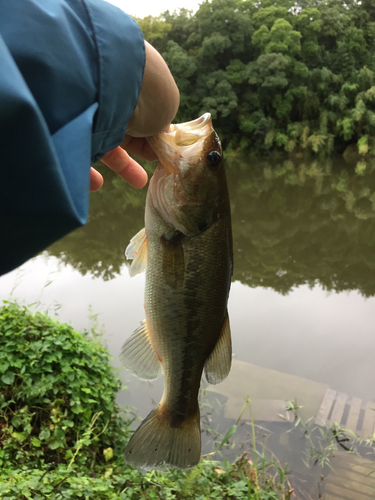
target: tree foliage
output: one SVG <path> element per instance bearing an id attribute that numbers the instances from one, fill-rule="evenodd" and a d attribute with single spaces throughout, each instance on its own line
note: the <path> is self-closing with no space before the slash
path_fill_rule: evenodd
<path id="1" fill-rule="evenodd" d="M 139 21 L 145 37 L 159 49 L 168 63 L 181 91 L 181 105 L 177 120 L 184 121 L 192 119 L 206 111 L 211 112 L 226 148 L 262 153 L 277 149 L 290 153 L 304 151 L 323 156 L 334 152 L 344 152 L 349 145 L 361 145 L 359 154 L 375 153 L 375 115 L 374 111 L 375 91 L 375 10 L 370 1 L 342 0 L 278 0 L 205 0 L 195 14 L 185 9 L 172 13 L 168 11 L 157 18 L 148 17 Z M 367 149 L 362 146 L 366 136 Z"/>

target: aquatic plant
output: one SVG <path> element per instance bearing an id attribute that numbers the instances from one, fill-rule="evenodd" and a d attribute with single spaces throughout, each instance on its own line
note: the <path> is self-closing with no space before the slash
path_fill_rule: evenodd
<path id="1" fill-rule="evenodd" d="M 304 456 L 303 461 L 306 467 L 311 467 L 317 465 L 323 468 L 327 466 L 330 470 L 334 468 L 334 458 L 339 451 L 357 454 L 363 454 L 370 458 L 375 459 L 375 433 L 371 438 L 365 439 L 361 438 L 352 430 L 346 429 L 335 422 L 321 426 L 314 423 L 314 417 L 304 420 L 300 417 L 299 412 L 300 407 L 295 400 L 286 402 L 286 408 L 287 416 L 279 415 L 282 419 L 292 423 L 294 428 L 298 428 L 302 431 L 305 442 Z"/>

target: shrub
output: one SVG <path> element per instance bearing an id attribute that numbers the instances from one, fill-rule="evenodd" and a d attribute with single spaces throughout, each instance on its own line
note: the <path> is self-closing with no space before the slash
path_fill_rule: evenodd
<path id="1" fill-rule="evenodd" d="M 92 466 L 105 463 L 113 452 L 114 459 L 121 457 L 129 435 L 128 427 L 124 424 L 114 398 L 121 385 L 111 366 L 108 352 L 95 337 L 90 339 L 87 333 L 82 335 L 66 324 L 61 324 L 40 313 L 32 313 L 16 304 L 6 303 L 0 310 L 0 425 L 0 468 L 12 467 L 16 464 L 40 467 L 51 462 Z"/>

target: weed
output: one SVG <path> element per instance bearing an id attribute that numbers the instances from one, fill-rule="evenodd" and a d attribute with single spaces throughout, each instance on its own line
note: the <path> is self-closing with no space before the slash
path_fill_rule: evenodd
<path id="1" fill-rule="evenodd" d="M 318 465 L 323 468 L 326 467 L 333 469 L 332 460 L 339 450 L 357 454 L 360 447 L 368 454 L 375 456 L 375 442 L 374 437 L 366 440 L 359 438 L 353 431 L 342 428 L 338 423 L 324 426 L 319 426 L 314 423 L 313 417 L 305 421 L 300 418 L 299 413 L 300 406 L 297 405 L 297 400 L 286 402 L 287 417 L 280 415 L 284 419 L 294 423 L 294 427 L 302 428 L 304 437 L 306 441 L 305 457 L 303 461 L 306 467 Z"/>

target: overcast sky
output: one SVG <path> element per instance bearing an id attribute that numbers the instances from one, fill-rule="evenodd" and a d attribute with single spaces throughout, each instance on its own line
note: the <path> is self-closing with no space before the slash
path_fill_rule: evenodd
<path id="1" fill-rule="evenodd" d="M 172 12 L 180 8 L 186 8 L 195 12 L 202 0 L 131 0 L 106 0 L 119 7 L 126 12 L 131 15 L 141 18 L 145 17 L 149 15 L 156 16 L 169 9 Z"/>

